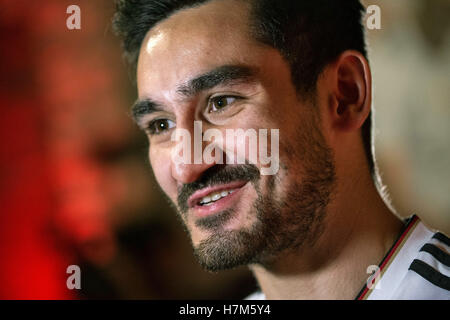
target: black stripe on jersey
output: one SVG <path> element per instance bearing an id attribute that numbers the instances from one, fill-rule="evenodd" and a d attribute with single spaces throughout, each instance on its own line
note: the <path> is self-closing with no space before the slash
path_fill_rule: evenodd
<path id="1" fill-rule="evenodd" d="M 436 246 L 432 244 L 427 243 L 419 250 L 422 251 L 427 252 L 429 253 L 440 262 L 446 266 L 450 266 L 450 255 L 442 250 Z"/>
<path id="2" fill-rule="evenodd" d="M 450 291 L 450 278 L 442 274 L 421 260 L 415 259 L 410 266 L 409 269 L 415 272 L 436 286 Z"/>
<path id="3" fill-rule="evenodd" d="M 436 239 L 442 242 L 448 246 L 450 246 L 450 239 L 445 235 L 439 232 L 435 233 L 433 237 L 431 238 Z"/>

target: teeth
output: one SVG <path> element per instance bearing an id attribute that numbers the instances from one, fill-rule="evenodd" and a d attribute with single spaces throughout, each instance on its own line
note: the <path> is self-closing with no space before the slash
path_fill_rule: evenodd
<path id="1" fill-rule="evenodd" d="M 206 205 L 219 200 L 222 198 L 223 198 L 234 192 L 236 190 L 223 190 L 225 191 L 217 192 L 213 193 L 207 196 L 202 198 L 199 203 L 201 205 Z"/>
<path id="2" fill-rule="evenodd" d="M 216 201 L 220 199 L 221 198 L 222 198 L 221 194 L 217 193 L 213 195 L 211 199 L 213 200 L 211 201 Z"/>

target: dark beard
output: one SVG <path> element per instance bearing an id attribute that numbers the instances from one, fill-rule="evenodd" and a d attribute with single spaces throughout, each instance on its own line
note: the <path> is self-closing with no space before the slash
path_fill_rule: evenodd
<path id="1" fill-rule="evenodd" d="M 244 265 L 259 264 L 269 268 L 278 258 L 281 254 L 294 251 L 305 245 L 312 246 L 321 234 L 324 228 L 323 220 L 326 215 L 326 208 L 329 201 L 328 193 L 323 186 L 308 182 L 306 183 L 293 185 L 283 201 L 276 201 L 270 196 L 264 197 L 258 189 L 258 197 L 253 207 L 256 212 L 256 221 L 250 230 L 223 231 L 218 226 L 216 231 L 194 249 L 194 253 L 203 268 L 209 271 L 217 271 L 229 269 Z"/>
<path id="2" fill-rule="evenodd" d="M 253 205 L 254 212 L 248 214 L 257 218 L 250 230 L 241 230 L 225 231 L 221 227 L 228 219 L 232 215 L 232 211 L 227 211 L 214 216 L 207 220 L 197 222 L 197 226 L 212 229 L 214 233 L 194 248 L 194 253 L 203 268 L 213 272 L 250 264 L 259 264 L 268 267 L 284 253 L 295 251 L 304 246 L 312 246 L 322 233 L 324 229 L 324 220 L 335 182 L 335 171 L 332 152 L 328 147 L 321 133 L 316 126 L 318 122 L 309 124 L 308 128 L 302 127 L 298 134 L 299 142 L 296 149 L 291 146 L 282 146 L 292 161 L 301 161 L 303 177 L 302 181 L 295 181 L 287 188 L 285 196 L 276 200 L 272 192 L 275 190 L 276 176 L 268 176 L 268 195 L 263 195 L 260 189 L 258 178 L 251 181 L 256 191 L 258 196 Z M 246 169 L 234 167 L 228 172 L 230 179 L 233 175 L 238 176 L 244 174 Z M 288 173 L 290 168 L 285 167 Z M 233 174 L 235 169 L 240 170 Z"/>

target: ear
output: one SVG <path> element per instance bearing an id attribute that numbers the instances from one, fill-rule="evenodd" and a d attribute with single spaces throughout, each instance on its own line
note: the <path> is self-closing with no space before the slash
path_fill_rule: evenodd
<path id="1" fill-rule="evenodd" d="M 349 50 L 341 54 L 331 68 L 331 93 L 332 97 L 331 102 L 328 107 L 333 128 L 346 131 L 351 131 L 360 129 L 370 113 L 371 107 L 372 82 L 369 64 L 365 58 L 359 51 Z"/>

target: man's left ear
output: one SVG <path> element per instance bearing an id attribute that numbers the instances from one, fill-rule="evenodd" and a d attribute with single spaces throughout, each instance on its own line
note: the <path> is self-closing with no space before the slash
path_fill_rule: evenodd
<path id="1" fill-rule="evenodd" d="M 369 65 L 367 60 L 359 51 L 349 50 L 342 53 L 332 65 L 331 72 L 331 83 L 332 103 L 328 106 L 333 127 L 346 131 L 359 130 L 369 115 L 371 107 L 371 74 Z"/>

